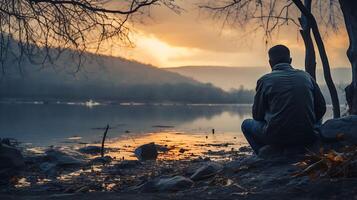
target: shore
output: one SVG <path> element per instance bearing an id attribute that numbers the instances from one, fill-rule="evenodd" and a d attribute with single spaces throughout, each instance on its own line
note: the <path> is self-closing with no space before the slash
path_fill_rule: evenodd
<path id="1" fill-rule="evenodd" d="M 178 144 L 170 143 L 170 146 L 155 145 L 159 152 L 158 160 L 140 161 L 133 159 L 117 158 L 113 156 L 119 152 L 109 144 L 105 155 L 111 155 L 103 158 L 99 156 L 99 148 L 87 148 L 81 149 L 57 147 L 52 147 L 41 152 L 34 152 L 34 150 L 23 149 L 25 168 L 10 180 L 9 184 L 0 186 L 0 199 L 56 199 L 60 200 L 73 199 L 85 199 L 92 200 L 100 198 L 101 200 L 120 199 L 232 199 L 354 199 L 357 195 L 357 178 L 324 178 L 314 179 L 308 175 L 296 176 L 302 169 L 296 163 L 301 162 L 305 156 L 300 154 L 292 156 L 287 154 L 263 158 L 258 157 L 252 154 L 252 150 L 245 145 L 235 149 L 233 143 L 200 144 L 200 152 L 191 149 L 184 149 Z M 182 153 L 186 156 L 177 156 Z M 128 147 L 129 151 L 133 147 Z"/>

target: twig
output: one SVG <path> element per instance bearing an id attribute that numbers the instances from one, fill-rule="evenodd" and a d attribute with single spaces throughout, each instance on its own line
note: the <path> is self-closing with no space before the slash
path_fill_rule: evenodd
<path id="1" fill-rule="evenodd" d="M 105 131 L 103 135 L 102 141 L 101 154 L 102 159 L 104 156 L 104 149 L 105 141 L 107 134 L 107 133 L 109 129 L 109 124 L 107 124 Z"/>

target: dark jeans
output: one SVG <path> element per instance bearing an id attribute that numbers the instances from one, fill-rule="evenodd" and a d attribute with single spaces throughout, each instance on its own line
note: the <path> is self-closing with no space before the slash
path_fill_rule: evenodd
<path id="1" fill-rule="evenodd" d="M 269 139 L 264 130 L 264 127 L 266 123 L 262 121 L 257 121 L 253 119 L 248 119 L 244 120 L 241 126 L 242 131 L 245 137 L 255 153 L 258 154 L 260 148 L 266 145 L 270 145 L 268 141 L 271 141 L 271 138 Z M 313 143 L 315 139 L 311 138 L 296 138 L 295 137 L 296 145 L 299 146 L 309 145 Z M 315 126 L 315 131 L 321 126 L 321 122 L 318 122 Z"/>
<path id="2" fill-rule="evenodd" d="M 244 120 L 241 126 L 242 131 L 245 137 L 253 150 L 257 155 L 258 153 L 260 148 L 267 144 L 263 141 L 266 141 L 266 137 L 264 131 L 265 122 L 253 120 L 254 119 L 247 119 L 245 120 Z"/>

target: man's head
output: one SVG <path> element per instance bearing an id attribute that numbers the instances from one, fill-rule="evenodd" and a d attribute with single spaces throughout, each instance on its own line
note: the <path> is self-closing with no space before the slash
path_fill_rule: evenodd
<path id="1" fill-rule="evenodd" d="M 291 59 L 290 55 L 290 51 L 289 50 L 286 46 L 282 45 L 276 45 L 269 49 L 268 53 L 269 55 L 269 62 L 271 66 L 272 67 L 276 65 L 276 64 L 283 63 L 287 63 L 291 64 L 292 59 Z"/>

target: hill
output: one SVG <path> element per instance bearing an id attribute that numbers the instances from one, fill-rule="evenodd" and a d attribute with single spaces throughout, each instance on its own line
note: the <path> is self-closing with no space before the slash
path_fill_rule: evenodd
<path id="1" fill-rule="evenodd" d="M 209 66 L 182 66 L 184 67 L 168 68 L 165 69 L 169 71 L 178 73 L 204 83 L 210 83 L 218 87 L 228 90 L 232 88 L 237 89 L 242 86 L 245 88 L 252 89 L 255 87 L 257 79 L 264 74 L 269 72 L 271 70 L 267 67 L 231 67 Z M 351 80 L 351 68 L 335 68 L 330 71 L 336 84 L 348 84 Z M 319 69 L 317 72 L 317 81 L 322 85 L 324 85 L 324 82 L 322 70 Z"/>
<path id="2" fill-rule="evenodd" d="M 240 90 L 233 93 L 229 93 L 211 84 L 205 84 L 174 72 L 167 71 L 153 66 L 121 58 L 86 53 L 79 72 L 73 73 L 73 68 L 69 67 L 74 62 L 66 54 L 58 59 L 55 64 L 42 68 L 25 60 L 18 66 L 16 59 L 7 59 L 5 64 L 6 74 L 1 77 L 0 82 L 0 99 L 9 99 L 46 100 L 86 100 L 90 99 L 97 100 L 106 100 L 124 102 L 172 102 L 195 103 L 246 103 L 251 101 L 253 92 Z"/>

